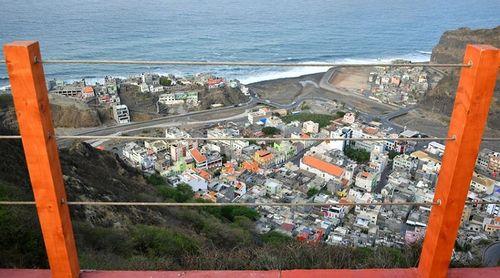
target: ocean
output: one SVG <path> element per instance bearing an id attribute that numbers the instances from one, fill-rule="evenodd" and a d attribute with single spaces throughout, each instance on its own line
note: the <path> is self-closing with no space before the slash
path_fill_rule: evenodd
<path id="1" fill-rule="evenodd" d="M 186 0 L 179 1 L 157 0 L 131 1 L 109 0 L 24 0 L 20 1 L 0 0 L 0 45 L 15 40 L 39 40 L 41 45 L 42 56 L 47 59 L 113 59 L 166 60 L 253 61 L 284 62 L 355 62 L 385 61 L 401 58 L 417 61 L 429 61 L 429 55 L 421 53 L 431 51 L 444 31 L 461 27 L 480 28 L 491 28 L 500 24 L 500 1 L 496 0 L 334 0 L 330 1 L 308 0 Z M 211 72 L 229 78 L 237 78 L 246 83 L 278 78 L 297 76 L 326 70 L 326 68 L 272 68 L 216 67 L 97 65 L 45 65 L 45 72 L 48 79 L 74 80 L 84 78 L 92 82 L 109 75 L 122 77 L 146 72 L 167 73 L 182 75 L 204 72 Z M 8 85 L 8 80 L 5 65 L 0 64 L 0 86 Z"/>

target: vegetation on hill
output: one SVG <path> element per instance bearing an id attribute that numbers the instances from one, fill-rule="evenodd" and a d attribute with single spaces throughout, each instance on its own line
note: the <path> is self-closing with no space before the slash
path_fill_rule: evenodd
<path id="1" fill-rule="evenodd" d="M 362 267 L 406 267 L 415 266 L 418 255 L 418 248 L 398 249 L 385 248 L 365 249 L 302 243 L 276 232 L 260 235 L 255 232 L 255 220 L 261 217 L 253 208 L 236 206 L 224 207 L 206 207 L 188 208 L 71 206 L 71 214 L 79 255 L 81 267 L 89 269 L 161 269 L 177 270 L 184 269 L 268 269 Z M 86 144 L 79 143 L 68 149 L 60 150 L 60 156 L 69 200 L 102 200 L 155 202 L 160 201 L 193 201 L 193 192 L 185 185 L 171 186 L 160 176 L 143 177 L 141 173 L 130 167 L 113 154 L 96 150 Z M 48 267 L 44 246 L 34 207 L 1 206 L 0 211 L 0 267 L 14 268 L 23 267 L 31 268 Z M 0 155 L 4 158 L 0 162 L 0 199 L 32 200 L 32 195 L 20 142 L 14 141 L 0 141 Z"/>
<path id="2" fill-rule="evenodd" d="M 280 134 L 280 130 L 278 128 L 274 127 L 264 127 L 263 129 L 262 127 L 262 132 L 266 135 L 268 136 Z"/>
<path id="3" fill-rule="evenodd" d="M 312 121 L 319 124 L 319 127 L 322 128 L 328 126 L 332 120 L 338 119 L 338 115 L 321 114 L 305 113 L 299 113 L 297 114 L 290 114 L 283 117 L 282 116 L 282 120 L 286 123 L 289 123 L 293 121 L 298 121 L 303 122 L 308 121 Z"/>
<path id="4" fill-rule="evenodd" d="M 165 86 L 170 86 L 172 84 L 172 80 L 165 76 L 161 76 L 159 81 L 160 85 Z"/>

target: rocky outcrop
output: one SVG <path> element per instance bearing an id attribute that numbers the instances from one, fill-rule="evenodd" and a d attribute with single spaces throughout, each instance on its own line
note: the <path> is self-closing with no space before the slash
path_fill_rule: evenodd
<path id="1" fill-rule="evenodd" d="M 54 127 L 73 128 L 96 127 L 102 125 L 103 122 L 110 120 L 110 117 L 106 111 L 100 111 L 85 104 L 69 98 L 56 96 L 50 96 L 51 110 Z M 0 123 L 1 125 L 10 129 L 17 130 L 17 121 L 11 95 L 2 95 L 0 102 Z"/>
<path id="2" fill-rule="evenodd" d="M 500 47 L 500 25 L 492 29 L 480 29 L 474 30 L 467 28 L 462 28 L 455 30 L 445 32 L 441 37 L 438 44 L 433 49 L 431 59 L 432 62 L 441 63 L 460 63 L 464 54 L 466 45 L 469 44 L 490 44 L 497 47 Z"/>
<path id="3" fill-rule="evenodd" d="M 467 44 L 489 44 L 500 48 L 500 26 L 492 29 L 484 29 L 472 30 L 468 28 L 462 28 L 455 30 L 445 32 L 440 39 L 439 44 L 434 47 L 432 52 L 431 61 L 435 63 L 462 63 L 464 53 Z M 420 105 L 421 109 L 448 116 L 450 116 L 453 108 L 454 98 L 458 84 L 460 71 L 459 69 L 444 69 L 448 74 L 428 93 Z M 488 127 L 495 129 L 500 129 L 500 75 L 498 75 L 494 96 L 490 109 L 488 120 Z"/>

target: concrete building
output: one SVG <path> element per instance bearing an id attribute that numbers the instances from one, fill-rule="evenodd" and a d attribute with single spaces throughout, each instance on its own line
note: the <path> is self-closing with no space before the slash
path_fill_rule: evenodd
<path id="1" fill-rule="evenodd" d="M 376 175 L 373 174 L 368 172 L 362 171 L 363 172 L 359 172 L 356 176 L 355 182 L 355 186 L 356 186 L 362 189 L 367 192 L 372 192 L 372 191 L 375 187 L 377 183 L 377 180 Z"/>
<path id="2" fill-rule="evenodd" d="M 113 107 L 113 114 L 114 118 L 117 122 L 118 123 L 123 124 L 130 123 L 130 117 L 128 107 L 125 105 L 116 105 L 114 106 Z"/>
<path id="3" fill-rule="evenodd" d="M 266 193 L 270 195 L 274 195 L 278 194 L 281 190 L 282 189 L 282 185 L 281 182 L 275 179 L 267 179 L 265 183 Z"/>
<path id="4" fill-rule="evenodd" d="M 319 132 L 319 124 L 312 121 L 307 121 L 303 123 L 302 130 L 305 133 L 312 133 L 314 134 Z"/>
<path id="5" fill-rule="evenodd" d="M 344 175 L 345 169 L 341 167 L 327 162 L 317 158 L 309 155 L 305 155 L 300 161 L 300 169 L 302 169 L 315 174 L 322 178 L 326 181 L 334 180 L 335 181 L 340 181 Z"/>
<path id="6" fill-rule="evenodd" d="M 495 180 L 489 178 L 483 175 L 476 173 L 474 173 L 473 177 L 472 177 L 470 185 L 472 191 L 489 195 L 493 193 L 496 184 Z M 500 182 L 499 185 L 500 187 Z"/>
<path id="7" fill-rule="evenodd" d="M 64 85 L 62 86 L 57 86 L 50 91 L 51 94 L 56 94 L 68 97 L 80 98 L 82 95 L 83 90 L 83 86 L 75 85 Z"/>
<path id="8" fill-rule="evenodd" d="M 355 121 L 355 114 L 351 112 L 346 112 L 348 113 L 345 113 L 342 119 L 342 122 L 346 124 L 353 124 Z"/>
<path id="9" fill-rule="evenodd" d="M 417 158 L 411 156 L 406 154 L 402 154 L 396 156 L 393 161 L 393 165 L 394 169 L 396 169 L 404 171 L 408 171 L 410 172 L 415 170 L 417 166 Z"/>
<path id="10" fill-rule="evenodd" d="M 207 191 L 208 187 L 208 183 L 206 179 L 205 179 L 193 170 L 186 170 L 180 175 L 179 176 L 179 183 L 183 183 L 187 184 L 191 187 L 194 192 L 203 191 Z"/>

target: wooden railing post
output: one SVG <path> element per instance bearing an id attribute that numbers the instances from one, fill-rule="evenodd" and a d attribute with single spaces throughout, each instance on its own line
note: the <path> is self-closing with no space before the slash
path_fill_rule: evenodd
<path id="1" fill-rule="evenodd" d="M 468 45 L 464 57 L 464 64 L 472 63 L 472 66 L 462 69 L 447 137 L 455 137 L 455 140 L 447 142 L 436 187 L 434 201 L 440 200 L 441 204 L 432 208 L 418 268 L 420 277 L 445 277 L 447 273 L 459 227 L 462 214 L 480 146 L 483 133 L 486 125 L 488 113 L 494 90 L 500 58 L 500 51 L 492 46 L 484 45 Z"/>
<path id="2" fill-rule="evenodd" d="M 52 277 L 78 277 L 80 271 L 68 206 L 63 201 L 66 197 L 61 168 L 55 137 L 45 79 L 38 42 L 28 41 L 20 41 L 4 45 L 4 53 L 11 86 L 14 103 L 30 178 L 33 190 L 37 210 L 51 271 Z"/>

